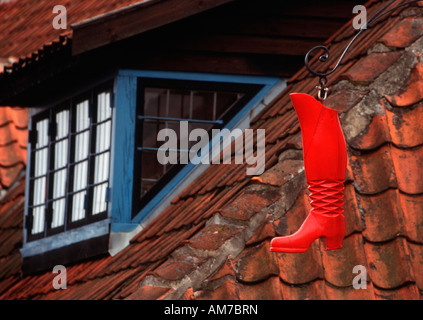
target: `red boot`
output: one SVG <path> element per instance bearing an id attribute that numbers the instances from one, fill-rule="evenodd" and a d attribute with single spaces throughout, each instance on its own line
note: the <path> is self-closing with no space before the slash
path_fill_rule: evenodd
<path id="1" fill-rule="evenodd" d="M 345 235 L 345 220 L 343 214 L 343 193 L 347 159 L 346 142 L 340 124 L 337 112 L 324 106 L 312 96 L 306 94 L 296 93 L 290 95 L 299 120 L 302 134 L 304 162 L 306 178 L 309 186 L 312 210 L 298 231 L 291 235 L 272 239 L 270 251 L 285 252 L 305 252 L 316 238 L 323 238 L 326 250 L 342 248 L 342 242 Z"/>

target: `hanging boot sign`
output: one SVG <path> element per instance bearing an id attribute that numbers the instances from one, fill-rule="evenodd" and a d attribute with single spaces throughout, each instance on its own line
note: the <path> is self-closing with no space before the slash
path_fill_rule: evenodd
<path id="1" fill-rule="evenodd" d="M 319 78 L 318 92 L 317 96 L 319 100 L 305 93 L 291 93 L 290 97 L 299 120 L 301 130 L 303 146 L 303 154 L 306 178 L 309 188 L 312 209 L 298 231 L 291 235 L 272 238 L 270 250 L 276 252 L 305 252 L 316 239 L 322 239 L 326 250 L 341 249 L 346 229 L 343 213 L 343 198 L 344 182 L 346 173 L 347 157 L 346 142 L 340 124 L 338 113 L 334 110 L 322 105 L 328 94 L 327 81 L 327 76 L 333 73 L 339 66 L 351 46 L 361 33 L 372 26 L 378 19 L 395 10 L 416 1 L 407 1 L 391 8 L 390 7 L 396 0 L 391 0 L 371 18 L 364 25 L 346 47 L 334 68 L 325 73 L 319 73 L 312 69 L 309 64 L 311 53 L 316 50 L 324 50 L 323 54 L 318 57 L 318 61 L 325 62 L 329 60 L 329 51 L 327 47 L 321 45 L 311 49 L 305 57 L 305 65 L 310 72 Z"/>
<path id="2" fill-rule="evenodd" d="M 292 93 L 290 97 L 300 122 L 303 146 L 303 153 L 306 179 L 309 186 L 312 209 L 303 224 L 297 232 L 288 236 L 274 238 L 271 242 L 271 251 L 282 252 L 305 252 L 315 239 L 320 238 L 324 239 L 325 249 L 329 250 L 342 248 L 342 244 L 345 234 L 345 220 L 343 214 L 343 192 L 347 161 L 346 142 L 340 124 L 337 111 L 327 107 L 310 95 L 301 93 Z"/>

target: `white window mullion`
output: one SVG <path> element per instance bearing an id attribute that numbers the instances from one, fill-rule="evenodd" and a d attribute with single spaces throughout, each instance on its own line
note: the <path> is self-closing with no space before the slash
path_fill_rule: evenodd
<path id="1" fill-rule="evenodd" d="M 96 145 L 95 153 L 105 152 L 96 156 L 94 160 L 94 184 L 103 183 L 94 187 L 93 194 L 92 214 L 94 215 L 103 212 L 107 209 L 106 197 L 106 193 L 108 185 L 109 171 L 110 151 L 104 152 L 110 148 L 111 134 L 111 120 L 106 119 L 110 119 L 112 111 L 110 105 L 110 92 L 105 92 L 98 95 L 97 99 L 97 123 L 99 123 L 96 127 L 96 135 L 95 147 Z"/>
<path id="2" fill-rule="evenodd" d="M 48 119 L 43 119 L 36 123 L 37 138 L 35 155 L 33 189 L 33 198 L 32 205 L 34 206 L 32 210 L 33 220 L 31 234 L 38 234 L 44 232 L 45 211 L 46 193 L 46 178 L 48 162 L 47 155 L 48 157 Z"/>
<path id="3" fill-rule="evenodd" d="M 57 130 L 55 139 L 60 141 L 55 143 L 54 162 L 54 170 L 56 170 L 53 177 L 53 196 L 52 211 L 53 209 L 52 217 L 51 228 L 55 228 L 64 225 L 65 211 L 65 201 L 67 177 L 68 148 L 69 138 L 68 139 L 69 132 L 69 110 L 64 110 L 56 114 L 56 118 Z"/>
<path id="4" fill-rule="evenodd" d="M 75 164 L 73 174 L 73 183 L 72 190 L 74 192 L 72 199 L 72 208 L 71 221 L 77 221 L 85 218 L 86 214 L 85 209 L 85 198 L 86 192 L 85 188 L 87 187 L 89 146 L 89 131 L 88 131 L 90 123 L 89 114 L 89 104 L 88 99 L 76 105 L 76 126 L 75 147 L 74 162 L 80 162 Z"/>

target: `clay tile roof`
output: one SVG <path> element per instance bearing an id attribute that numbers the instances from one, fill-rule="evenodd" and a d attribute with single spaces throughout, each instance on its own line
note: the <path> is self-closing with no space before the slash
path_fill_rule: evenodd
<path id="1" fill-rule="evenodd" d="M 288 94 L 294 91 L 315 94 L 316 79 L 303 68 L 291 78 L 286 89 L 271 102 L 253 121 L 252 128 L 266 128 L 266 171 L 258 177 L 245 176 L 245 165 L 213 165 L 179 195 L 167 209 L 131 240 L 129 246 L 113 257 L 104 257 L 68 266 L 68 289 L 55 291 L 51 285 L 51 272 L 21 278 L 18 249 L 21 245 L 23 185 L 7 179 L 5 186 L 11 186 L 2 203 L 0 211 L 0 238 L 9 241 L 0 253 L 0 299 L 309 299 L 421 299 L 423 290 L 423 183 L 422 168 L 423 151 L 421 69 L 423 49 L 423 36 L 421 29 L 423 6 L 420 2 L 412 8 L 406 7 L 383 19 L 363 34 L 354 45 L 339 70 L 330 77 L 331 95 L 326 103 L 340 112 L 340 118 L 348 146 L 348 163 L 344 205 L 347 231 L 343 250 L 325 251 L 320 241 L 315 241 L 307 252 L 292 254 L 271 253 L 269 249 L 271 237 L 295 232 L 311 209 L 302 161 L 300 128 Z M 354 33 L 349 22 L 327 41 L 332 57 L 326 67 L 330 68 Z M 367 269 L 367 288 L 358 290 L 353 287 L 354 267 L 360 265 Z M 4 160 L 3 168 L 13 168 L 17 163 L 24 164 L 21 150 Z M 371 1 L 367 4 L 369 17 L 381 7 L 380 1 Z M 0 145 L 18 144 L 23 139 L 15 137 Z M 6 120 L 0 130 L 16 122 Z M 20 125 L 6 129 L 19 131 Z M 311 65 L 318 66 L 315 58 Z"/>
<path id="2" fill-rule="evenodd" d="M 54 6 L 58 5 L 57 1 L 51 0 L 41 0 L 35 5 L 29 1 L 12 0 L 5 3 L 0 3 L 0 22 L 3 32 L 0 32 L 0 58 L 8 58 L 11 56 L 19 58 L 28 56 L 47 45 L 58 40 L 60 35 L 71 37 L 70 25 L 104 13 L 143 1 L 143 0 L 92 1 L 76 0 L 67 0 L 59 3 L 67 9 L 67 25 L 68 29 L 53 29 L 52 24 L 53 19 L 57 14 L 52 13 Z"/>
<path id="3" fill-rule="evenodd" d="M 1 107 L 0 110 L 0 188 L 9 188 L 16 180 L 26 164 L 27 134 L 27 129 L 28 113 L 27 109 L 19 108 Z"/>

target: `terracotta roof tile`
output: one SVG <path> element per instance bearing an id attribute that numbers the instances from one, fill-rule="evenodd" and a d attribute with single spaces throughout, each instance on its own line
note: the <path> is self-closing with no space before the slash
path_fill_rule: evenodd
<path id="1" fill-rule="evenodd" d="M 410 77 L 407 83 L 394 95 L 390 95 L 386 96 L 389 102 L 394 106 L 399 107 L 403 107 L 412 105 L 422 100 L 423 98 L 423 84 L 421 80 L 423 76 L 423 63 L 419 60 L 416 66 L 411 70 Z"/>
<path id="2" fill-rule="evenodd" d="M 343 244 L 343 248 L 339 250 L 334 250 L 328 251 L 322 250 L 322 261 L 324 269 L 324 279 L 329 283 L 337 287 L 348 287 L 352 285 L 354 277 L 357 275 L 352 272 L 356 265 L 362 265 L 366 266 L 366 257 L 363 245 L 363 237 L 359 234 L 354 234 L 344 239 Z"/>
<path id="3" fill-rule="evenodd" d="M 365 132 L 363 132 L 352 139 L 347 139 L 350 146 L 356 149 L 363 150 L 374 150 L 387 142 L 391 142 L 390 132 L 388 127 L 386 114 L 375 114 L 367 127 Z"/>
<path id="4" fill-rule="evenodd" d="M 354 106 L 359 102 L 360 102 L 363 97 L 370 92 L 367 90 L 359 90 L 344 89 L 337 91 L 333 94 L 329 95 L 325 102 L 325 106 L 333 109 L 339 112 L 346 112 Z"/>
<path id="5" fill-rule="evenodd" d="M 369 267 L 367 271 L 374 285 L 383 289 L 391 289 L 400 287 L 405 284 L 413 281 L 410 262 L 408 255 L 407 241 L 403 238 L 397 238 L 390 242 L 381 244 L 365 243 L 364 247 L 366 254 L 367 262 Z"/>
<path id="6" fill-rule="evenodd" d="M 242 229 L 220 224 L 213 224 L 206 227 L 194 236 L 189 240 L 189 246 L 195 249 L 210 251 L 214 251 L 221 247 L 227 240 L 233 237 L 239 233 Z"/>
<path id="7" fill-rule="evenodd" d="M 167 287 L 147 286 L 143 286 L 137 290 L 126 299 L 131 300 L 159 300 L 168 294 L 172 289 Z"/>
<path id="8" fill-rule="evenodd" d="M 272 276 L 267 279 L 261 282 L 252 285 L 248 284 L 238 283 L 239 291 L 239 295 L 241 300 L 282 300 L 283 296 L 282 295 L 282 288 L 279 277 L 275 276 Z"/>
<path id="9" fill-rule="evenodd" d="M 417 286 L 421 291 L 423 287 L 423 274 L 421 271 L 423 267 L 423 246 L 413 243 L 409 242 L 407 243 L 409 251 L 412 270 L 412 274 Z"/>
<path id="10" fill-rule="evenodd" d="M 396 188 L 398 184 L 397 183 L 391 150 L 396 148 L 385 145 L 375 151 L 367 154 L 359 155 L 361 156 L 350 155 L 351 167 L 352 167 L 355 181 L 355 186 L 360 193 L 367 194 L 372 194 L 381 192 L 389 188 Z M 367 178 L 372 176 L 372 179 Z"/>
<path id="11" fill-rule="evenodd" d="M 253 215 L 259 212 L 264 208 L 277 201 L 280 197 L 277 191 L 271 190 L 254 190 L 254 186 L 248 189 L 228 205 L 223 208 L 220 212 L 221 215 L 228 218 L 232 218 L 240 220 L 246 221 L 250 220 Z"/>
<path id="12" fill-rule="evenodd" d="M 406 109 L 395 109 L 392 111 L 386 110 L 387 123 L 389 127 L 389 130 L 392 142 L 398 147 L 402 148 L 406 148 L 415 147 L 423 144 L 423 128 L 420 124 L 423 120 L 423 104 L 414 108 Z"/>
<path id="13" fill-rule="evenodd" d="M 294 285 L 302 285 L 323 277 L 323 271 L 321 259 L 321 254 L 319 248 L 319 242 L 315 241 L 306 252 L 297 254 L 289 253 L 275 254 L 279 263 L 280 277 L 283 282 Z"/>
<path id="14" fill-rule="evenodd" d="M 365 221 L 366 228 L 363 233 L 367 240 L 375 242 L 379 242 L 391 240 L 400 235 L 404 235 L 402 216 L 401 208 L 399 202 L 399 191 L 396 189 L 389 189 L 379 194 L 371 196 L 359 195 L 360 203 L 363 209 L 363 213 Z"/>
<path id="15" fill-rule="evenodd" d="M 302 160 L 293 160 L 289 159 L 278 163 L 268 170 L 263 173 L 262 175 L 253 177 L 252 180 L 257 181 L 263 184 L 267 184 L 273 186 L 281 186 L 290 180 L 295 176 L 304 171 L 304 164 Z"/>
<path id="16" fill-rule="evenodd" d="M 360 210 L 361 210 L 358 201 L 359 196 L 355 191 L 353 184 L 345 184 L 344 193 L 344 213 L 346 224 L 346 237 L 356 232 L 363 232 L 363 223 Z"/>
<path id="17" fill-rule="evenodd" d="M 186 275 L 190 273 L 196 269 L 200 265 L 206 260 L 199 257 L 188 255 L 176 256 L 178 257 L 168 259 L 168 260 L 154 271 L 154 274 L 163 279 L 173 281 L 180 280 Z"/>
<path id="18" fill-rule="evenodd" d="M 275 237 L 276 235 L 274 227 L 272 222 L 267 219 L 264 219 L 262 223 L 255 233 L 246 243 L 246 245 L 253 245 L 261 242 L 266 239 Z"/>
<path id="19" fill-rule="evenodd" d="M 423 145 L 414 149 L 404 149 L 404 150 L 393 147 L 391 148 L 392 158 L 398 183 L 399 189 L 404 192 L 410 194 L 419 194 L 423 193 L 423 181 L 421 173 L 421 168 L 423 168 Z"/>
<path id="20" fill-rule="evenodd" d="M 20 231 L 23 225 L 23 216 L 20 215 L 21 212 L 23 212 L 24 204 L 24 196 L 20 195 L 19 197 L 10 199 L 7 201 L 0 201 L 1 208 L 0 209 L 0 233 L 3 229 L 7 230 L 14 229 L 19 229 L 15 231 Z"/>
<path id="21" fill-rule="evenodd" d="M 27 134 L 27 129 L 28 113 L 27 109 L 4 107 L 0 107 L 0 188 L 2 187 L 9 188 L 14 183 L 25 166 L 26 162 Z"/>
<path id="22" fill-rule="evenodd" d="M 404 48 L 409 46 L 423 34 L 423 19 L 416 17 L 406 17 L 381 38 L 380 41 L 384 43 L 387 47 L 395 47 Z"/>
<path id="23" fill-rule="evenodd" d="M 4 257 L 7 256 L 14 251 L 14 250 L 19 248 L 22 243 L 22 233 L 20 229 L 16 230 L 17 229 L 8 229 L 4 230 L 0 230 L 0 243 L 2 243 L 2 245 L 0 249 L 0 257 Z"/>
<path id="24" fill-rule="evenodd" d="M 327 299 L 324 280 L 317 280 L 303 285 L 297 286 L 299 285 L 293 285 L 282 283 L 282 294 L 284 300 L 325 300 Z"/>
<path id="25" fill-rule="evenodd" d="M 325 289 L 326 295 L 328 300 L 371 300 L 375 299 L 374 293 L 374 289 L 372 283 L 368 283 L 365 289 L 356 289 L 351 286 L 347 287 L 336 287 L 326 283 Z"/>
<path id="26" fill-rule="evenodd" d="M 403 193 L 399 193 L 399 197 L 401 206 L 405 221 L 404 225 L 406 232 L 407 237 L 411 240 L 419 243 L 423 243 L 423 214 L 422 216 L 423 208 L 423 195 L 408 195 Z"/>
<path id="27" fill-rule="evenodd" d="M 222 266 L 210 276 L 207 280 L 209 282 L 229 277 L 235 278 L 236 274 L 235 273 L 235 268 L 232 256 L 229 256 L 224 262 Z"/>
<path id="28" fill-rule="evenodd" d="M 311 206 L 309 202 L 308 194 L 306 190 L 301 192 L 293 207 L 284 215 L 279 219 L 274 222 L 275 228 L 278 235 L 283 236 L 288 235 L 296 231 L 300 226 L 304 220 L 307 216 Z"/>
<path id="29" fill-rule="evenodd" d="M 0 258 L 0 263 L 2 267 L 0 270 L 0 279 L 7 278 L 14 275 L 19 275 L 18 269 L 19 270 L 20 270 L 21 264 L 21 258 L 20 254 L 16 252 L 16 253 L 3 257 Z"/>
<path id="30" fill-rule="evenodd" d="M 379 288 L 375 288 L 374 291 L 374 295 L 376 300 L 420 300 L 422 299 L 422 295 L 417 287 L 413 284 L 408 284 L 406 285 L 401 287 L 394 290 L 386 290 Z"/>
<path id="31" fill-rule="evenodd" d="M 238 289 L 235 280 L 227 280 L 220 285 L 216 288 L 212 290 L 207 289 L 198 291 L 194 293 L 194 298 L 197 300 L 239 300 Z"/>
<path id="32" fill-rule="evenodd" d="M 245 248 L 239 256 L 234 259 L 234 263 L 237 279 L 243 282 L 254 282 L 266 279 L 270 276 L 274 276 L 279 274 L 277 258 L 274 254 L 270 252 L 270 241 L 265 241 L 260 244 L 252 247 Z"/>
<path id="33" fill-rule="evenodd" d="M 361 83 L 368 83 L 374 80 L 382 73 L 387 69 L 402 55 L 402 51 L 393 51 L 395 52 L 372 53 L 362 59 L 344 74 L 346 78 L 354 82 Z"/>
<path id="34" fill-rule="evenodd" d="M 34 5 L 30 5 L 26 2 L 20 1 L 13 1 L 1 4 L 2 16 L 2 27 L 9 32 L 3 32 L 0 36 L 0 50 L 2 57 L 6 57 L 13 56 L 17 57 L 26 56 L 37 50 L 47 43 L 58 39 L 60 34 L 66 32 L 70 33 L 70 26 L 71 24 L 135 3 L 143 1 L 141 0 L 120 0 L 111 2 L 105 1 L 81 1 L 83 0 L 61 2 L 61 4 L 66 6 L 67 12 L 67 30 L 61 29 L 57 30 L 51 27 L 52 20 L 55 16 L 52 12 L 52 8 L 58 3 L 51 0 L 44 0 Z M 37 25 L 37 28 L 33 28 L 32 25 Z"/>

